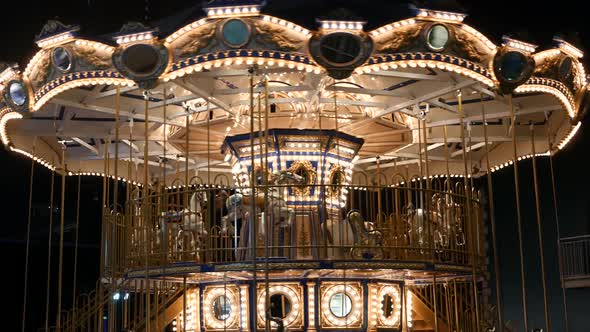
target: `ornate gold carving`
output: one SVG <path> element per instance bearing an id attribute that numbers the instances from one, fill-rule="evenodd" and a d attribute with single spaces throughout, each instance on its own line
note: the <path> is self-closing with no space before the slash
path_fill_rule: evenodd
<path id="1" fill-rule="evenodd" d="M 466 33 L 462 30 L 452 26 L 448 26 L 452 32 L 455 42 L 453 45 L 455 52 L 460 56 L 469 60 L 481 63 L 483 63 L 485 58 L 486 54 L 485 52 L 479 50 L 477 46 L 479 41 L 470 35 Z"/>
<path id="2" fill-rule="evenodd" d="M 50 53 L 46 51 L 43 51 L 44 53 L 34 67 L 30 74 L 30 78 L 34 86 L 39 86 L 45 82 L 49 73 L 49 67 L 51 64 Z"/>
<path id="3" fill-rule="evenodd" d="M 184 56 L 196 54 L 203 48 L 207 46 L 211 41 L 216 34 L 217 24 L 213 24 L 206 26 L 194 33 L 191 33 L 186 39 L 187 41 L 183 44 L 179 46 L 180 52 L 180 56 L 184 57 Z"/>
<path id="4" fill-rule="evenodd" d="M 299 246 L 300 244 L 301 249 L 300 251 L 302 256 L 308 256 L 310 255 L 310 251 L 308 237 L 309 231 L 308 233 L 305 229 L 300 232 Z"/>
<path id="5" fill-rule="evenodd" d="M 559 57 L 545 57 L 542 62 L 537 64 L 534 71 L 534 76 L 543 77 L 548 77 L 553 78 L 555 75 L 551 72 L 553 71 L 554 72 L 557 67 L 559 59 Z"/>
<path id="6" fill-rule="evenodd" d="M 377 50 L 381 52 L 398 52 L 409 46 L 411 43 L 417 39 L 422 29 L 417 28 L 413 25 L 393 30 L 390 37 L 378 43 Z"/>
<path id="7" fill-rule="evenodd" d="M 273 44 L 280 50 L 283 51 L 293 51 L 301 48 L 302 40 L 295 39 L 288 36 L 288 32 L 286 29 L 279 27 L 275 27 L 271 24 L 263 21 L 257 21 L 253 24 L 256 31 L 256 37 L 260 43 Z"/>
<path id="8" fill-rule="evenodd" d="M 291 187 L 296 195 L 309 195 L 311 191 L 311 187 L 310 186 L 315 184 L 317 174 L 313 167 L 309 161 L 299 160 L 294 162 L 288 170 L 290 172 L 297 175 L 302 176 L 305 182 L 301 185 L 297 185 Z"/>
<path id="9" fill-rule="evenodd" d="M 103 69 L 110 68 L 112 64 L 111 61 L 111 55 L 107 54 L 99 53 L 97 51 L 94 47 L 86 45 L 75 45 L 73 48 L 76 57 L 83 60 L 88 63 L 92 65 L 98 69 Z"/>

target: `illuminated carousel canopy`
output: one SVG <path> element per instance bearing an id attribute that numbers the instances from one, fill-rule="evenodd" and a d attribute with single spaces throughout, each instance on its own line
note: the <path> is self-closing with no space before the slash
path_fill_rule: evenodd
<path id="1" fill-rule="evenodd" d="M 557 154 L 575 136 L 590 102 L 582 51 L 562 38 L 554 38 L 552 46 L 544 48 L 506 36 L 496 43 L 465 23 L 466 14 L 416 7 L 414 16 L 366 32 L 362 18 L 319 18 L 315 27 L 305 27 L 264 13 L 262 2 L 212 1 L 203 8 L 205 15 L 164 36 L 158 27 L 130 22 L 104 40 L 81 34 L 79 28 L 51 20 L 36 39 L 39 50 L 24 68 L 7 64 L 0 66 L 0 132 L 2 143 L 11 151 L 24 155 L 65 176 L 74 174 L 109 177 L 116 181 L 103 181 L 103 242 L 101 279 L 113 294 L 122 285 L 150 303 L 151 293 L 170 296 L 167 308 L 153 322 L 147 305 L 146 321 L 130 321 L 131 330 L 150 330 L 150 324 L 181 326 L 186 331 L 252 331 L 281 324 L 292 330 L 405 330 L 420 318 L 437 317 L 437 291 L 450 303 L 450 280 L 454 286 L 454 309 L 445 309 L 442 330 L 464 330 L 457 317 L 473 323 L 472 331 L 479 331 L 478 284 L 486 278 L 486 244 L 481 193 L 474 188 L 473 179 L 532 156 Z M 126 195 L 118 196 L 119 179 L 125 182 Z M 109 317 L 116 316 L 116 304 L 109 306 Z M 145 279 L 140 289 L 130 282 Z M 468 300 L 474 291 L 476 308 Z M 103 306 L 95 310 L 101 322 Z"/>
<path id="2" fill-rule="evenodd" d="M 557 37 L 552 47 L 540 49 L 535 45 L 506 37 L 499 43 L 495 43 L 464 22 L 464 14 L 416 8 L 416 16 L 388 24 L 371 31 L 363 31 L 364 22 L 320 19 L 316 31 L 264 13 L 261 4 L 215 3 L 205 9 L 206 15 L 166 36 L 159 36 L 157 27 L 152 28 L 136 23 L 127 25 L 107 43 L 81 35 L 78 27 L 50 21 L 36 40 L 40 49 L 23 69 L 5 65 L 0 77 L 4 105 L 1 122 L 2 142 L 12 150 L 37 159 L 51 168 L 61 164 L 61 145 L 66 145 L 65 162 L 70 173 L 101 173 L 105 150 L 112 156 L 117 145 L 121 155 L 139 171 L 147 164 L 154 173 L 164 160 L 167 168 L 175 169 L 170 160 L 181 161 L 188 157 L 191 171 L 204 172 L 204 150 L 210 149 L 214 167 L 208 169 L 214 174 L 231 174 L 231 166 L 220 151 L 224 138 L 249 132 L 249 117 L 256 112 L 249 103 L 249 76 L 254 75 L 256 81 L 253 93 L 257 95 L 267 92 L 272 112 L 268 119 L 270 128 L 321 128 L 346 132 L 365 140 L 354 169 L 374 170 L 379 155 L 382 170 L 400 165 L 416 169 L 419 159 L 418 128 L 422 119 L 427 129 L 425 143 L 432 161 L 431 174 L 443 173 L 442 158 L 445 143 L 449 147 L 451 173 L 461 173 L 457 158 L 465 147 L 477 176 L 486 171 L 482 112 L 485 108 L 489 134 L 488 149 L 491 169 L 501 168 L 510 158 L 510 128 L 514 128 L 519 142 L 528 138 L 531 124 L 538 128 L 538 153 L 554 153 L 565 146 L 578 129 L 587 104 L 587 80 L 580 49 Z M 120 111 L 120 141 L 113 141 L 116 108 Z M 460 122 L 467 123 L 468 146 L 462 147 L 460 141 Z M 531 154 L 530 147 L 518 144 L 518 155 L 524 159 Z M 147 161 L 139 153 L 146 145 L 149 151 Z M 147 142 L 143 123 L 148 115 Z M 514 106 L 514 121 L 508 108 Z M 268 89 L 264 88 L 262 80 L 268 80 Z M 147 97 L 148 113 L 143 109 Z M 185 116 L 189 112 L 188 132 Z"/>

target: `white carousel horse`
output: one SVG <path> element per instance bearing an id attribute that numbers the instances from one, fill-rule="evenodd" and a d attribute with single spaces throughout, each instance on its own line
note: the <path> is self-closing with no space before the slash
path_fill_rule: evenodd
<path id="1" fill-rule="evenodd" d="M 304 183 L 304 178 L 289 171 L 281 171 L 273 173 L 269 182 L 270 186 L 267 191 L 266 204 L 264 191 L 259 191 L 254 198 L 254 204 L 255 210 L 262 211 L 269 217 L 264 219 L 270 220 L 273 225 L 283 229 L 290 227 L 293 223 L 295 218 L 295 211 L 291 208 L 289 208 L 281 192 L 284 187 L 273 187 L 273 185 L 299 185 Z M 233 236 L 236 229 L 238 220 L 242 221 L 240 233 L 240 247 L 245 248 L 249 240 L 246 235 L 249 230 L 248 225 L 252 218 L 256 213 L 252 211 L 251 198 L 250 196 L 238 192 L 228 197 L 225 204 L 229 212 L 221 220 L 221 229 L 220 234 Z M 265 226 L 260 229 L 264 235 L 266 233 Z"/>
<path id="2" fill-rule="evenodd" d="M 376 228 L 373 222 L 365 221 L 358 210 L 351 210 L 347 215 L 347 220 L 351 227 L 353 236 L 353 247 L 350 252 L 353 259 L 379 259 L 383 258 L 382 238 L 382 233 L 378 230 Z"/>
<path id="3" fill-rule="evenodd" d="M 432 208 L 428 213 L 425 209 L 419 208 L 414 208 L 413 204 L 409 203 L 405 210 L 406 232 L 404 235 L 408 244 L 416 247 L 423 248 L 428 245 L 428 223 L 430 223 L 433 231 L 433 241 L 436 248 L 440 251 L 444 248 L 449 248 L 451 235 L 454 226 L 455 243 L 458 247 L 465 245 L 465 235 L 462 229 L 461 214 L 461 206 L 450 199 L 446 201 L 442 194 L 436 194 L 432 196 Z"/>
<path id="4" fill-rule="evenodd" d="M 205 247 L 208 232 L 205 228 L 204 219 L 202 213 L 202 203 L 207 201 L 206 195 L 200 192 L 196 192 L 191 195 L 189 203 L 189 208 L 181 211 L 170 211 L 161 213 L 159 222 L 156 228 L 156 232 L 158 233 L 156 247 L 161 247 L 163 243 L 167 244 L 168 248 L 163 248 L 169 253 L 173 253 L 176 260 L 199 259 L 201 251 Z M 169 241 L 173 242 L 170 245 Z"/>
<path id="5" fill-rule="evenodd" d="M 201 251 L 205 249 L 208 232 L 205 227 L 204 219 L 202 213 L 202 207 L 201 202 L 206 202 L 207 200 L 206 195 L 201 192 L 196 192 L 191 195 L 191 198 L 189 204 L 189 209 L 184 209 L 182 212 L 182 222 L 176 235 L 176 239 L 177 249 L 181 252 L 188 253 L 189 258 L 194 258 L 200 261 L 201 255 Z"/>
<path id="6" fill-rule="evenodd" d="M 275 220 L 274 224 L 282 228 L 291 226 L 295 216 L 294 210 L 288 207 L 281 194 L 281 188 L 275 187 L 269 187 L 267 194 L 267 204 L 264 210 L 269 213 L 269 217 Z M 251 205 L 250 204 L 250 197 L 244 195 L 240 193 L 236 193 L 226 198 L 226 206 L 229 211 L 227 215 L 222 217 L 222 225 L 221 230 L 222 234 L 232 234 L 234 230 L 231 222 L 240 219 L 245 220 L 250 214 Z M 270 185 L 299 185 L 303 183 L 303 177 L 288 171 L 274 172 L 269 183 Z M 256 195 L 254 205 L 259 208 L 264 208 L 264 192 L 260 191 Z"/>

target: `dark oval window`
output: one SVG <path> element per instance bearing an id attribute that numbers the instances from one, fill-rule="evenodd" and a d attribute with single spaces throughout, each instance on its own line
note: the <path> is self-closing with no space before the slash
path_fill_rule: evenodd
<path id="1" fill-rule="evenodd" d="M 270 306 L 271 316 L 274 317 L 286 318 L 289 313 L 290 313 L 291 309 L 291 304 L 289 299 L 286 295 L 282 294 L 273 294 L 270 298 Z"/>
<path id="2" fill-rule="evenodd" d="M 389 294 L 385 294 L 382 300 L 382 309 L 383 315 L 386 319 L 392 316 L 394 312 L 393 308 L 394 304 L 393 303 L 393 299 Z"/>
<path id="3" fill-rule="evenodd" d="M 228 20 L 223 26 L 222 31 L 223 40 L 226 44 L 232 47 L 240 47 L 247 43 L 249 39 L 250 35 L 250 30 L 247 24 L 241 20 L 237 19 Z"/>
<path id="4" fill-rule="evenodd" d="M 53 50 L 52 57 L 52 59 L 54 66 L 60 70 L 65 72 L 69 70 L 71 68 L 72 60 L 71 62 L 71 57 L 67 50 L 62 47 L 58 47 Z"/>
<path id="5" fill-rule="evenodd" d="M 24 86 L 21 82 L 16 81 L 9 84 L 9 96 L 11 100 L 15 105 L 19 106 L 23 106 L 26 102 L 27 98 L 27 94 L 26 90 Z"/>
<path id="6" fill-rule="evenodd" d="M 135 44 L 125 49 L 122 55 L 122 62 L 125 67 L 134 74 L 139 75 L 150 75 L 157 69 L 159 62 L 159 54 L 153 46 L 146 44 Z"/>
<path id="7" fill-rule="evenodd" d="M 572 72 L 573 65 L 573 61 L 571 57 L 566 57 L 561 60 L 561 61 L 558 68 L 558 76 L 560 80 L 564 80 L 570 77 L 570 76 Z"/>
<path id="8" fill-rule="evenodd" d="M 320 40 L 320 48 L 321 56 L 330 63 L 337 65 L 345 65 L 354 62 L 360 56 L 361 50 L 361 40 L 356 36 L 349 33 L 333 33 L 325 36 Z"/>
<path id="9" fill-rule="evenodd" d="M 450 34 L 448 29 L 443 25 L 437 24 L 432 26 L 428 32 L 427 37 L 427 43 L 429 48 L 435 51 L 440 51 L 444 49 L 448 43 Z"/>
<path id="10" fill-rule="evenodd" d="M 527 59 L 525 55 L 519 52 L 511 51 L 504 54 L 500 60 L 499 65 L 499 71 L 502 76 L 505 80 L 510 82 L 514 82 L 518 81 L 523 78 L 527 65 Z"/>

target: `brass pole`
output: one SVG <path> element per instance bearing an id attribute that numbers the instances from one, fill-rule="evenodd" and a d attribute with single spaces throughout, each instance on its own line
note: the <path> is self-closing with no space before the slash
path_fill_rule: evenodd
<path id="1" fill-rule="evenodd" d="M 458 310 L 457 291 L 457 287 L 456 280 L 453 280 L 454 296 L 454 307 L 455 325 L 456 329 L 459 330 L 459 319 Z"/>
<path id="2" fill-rule="evenodd" d="M 432 227 L 429 221 L 428 225 L 429 233 L 429 242 L 433 265 L 434 266 L 433 275 L 433 296 L 434 316 L 435 330 L 438 331 L 439 329 L 438 315 L 437 298 L 437 286 L 436 273 L 435 254 L 435 250 L 433 240 Z M 430 194 L 430 186 L 429 171 L 427 131 L 426 126 L 426 121 L 424 118 L 422 121 L 422 134 L 424 138 L 424 149 L 425 165 L 426 187 L 426 192 L 427 198 L 425 204 L 427 217 L 429 212 Z M 425 219 L 428 220 L 428 217 Z"/>
<path id="3" fill-rule="evenodd" d="M 102 194 L 101 217 L 101 250 L 100 267 L 101 281 L 98 282 L 98 292 L 96 301 L 99 302 L 103 295 L 103 288 L 102 277 L 104 277 L 106 253 L 107 235 L 105 231 L 105 222 L 107 207 L 107 193 L 108 189 L 107 182 L 107 178 L 109 171 L 108 163 L 109 161 L 109 149 L 110 137 L 106 137 L 105 139 L 103 161 L 103 187 Z M 96 321 L 96 330 L 98 330 L 102 322 L 102 308 L 97 306 Z"/>
<path id="4" fill-rule="evenodd" d="M 187 288 L 186 277 L 185 275 L 183 278 L 183 292 L 182 299 L 183 307 L 182 311 L 183 319 L 183 324 L 182 331 L 185 332 L 186 332 L 186 326 L 187 322 L 186 317 L 187 297 L 187 293 L 186 295 Z"/>
<path id="5" fill-rule="evenodd" d="M 115 276 L 116 268 L 117 247 L 116 243 L 118 203 L 118 173 L 119 145 L 119 131 L 120 109 L 120 86 L 116 86 L 115 107 L 115 140 L 114 145 L 115 151 L 113 197 L 113 207 L 112 218 L 110 218 L 111 232 L 111 240 L 109 245 L 111 248 L 110 252 L 111 270 L 111 283 L 110 287 L 111 289 L 110 298 L 112 299 L 115 293 L 117 285 Z M 108 307 L 109 314 L 108 315 L 108 327 L 109 331 L 114 331 L 116 318 L 116 302 L 111 300 Z"/>
<path id="6" fill-rule="evenodd" d="M 58 301 L 57 306 L 57 322 L 56 326 L 59 331 L 61 328 L 61 316 L 62 294 L 62 286 L 63 264 L 63 247 L 64 235 L 65 213 L 64 211 L 65 207 L 65 189 L 66 175 L 65 150 L 66 148 L 64 144 L 62 147 L 62 165 L 61 186 L 61 193 L 60 216 L 60 235 L 59 252 L 58 275 L 58 293 L 57 297 Z"/>
<path id="7" fill-rule="evenodd" d="M 540 199 L 538 186 L 537 165 L 536 158 L 534 125 L 531 124 L 531 137 L 532 155 L 533 173 L 535 197 L 536 214 L 539 245 L 539 251 L 540 255 L 542 283 L 543 289 L 544 311 L 545 324 L 547 332 L 550 332 L 549 307 L 548 301 L 547 286 L 544 253 L 544 245 L 542 233 L 543 229 L 542 227 Z"/>
<path id="8" fill-rule="evenodd" d="M 561 250 L 560 241 L 560 226 L 558 214 L 557 201 L 557 195 L 554 172 L 553 157 L 551 153 L 552 147 L 552 143 L 550 139 L 549 128 L 547 134 L 548 142 L 548 146 L 551 178 L 554 210 L 556 226 L 557 247 L 558 253 L 558 260 L 560 276 L 560 282 L 561 286 L 564 309 L 564 316 L 566 332 L 569 332 L 569 326 L 567 304 L 566 290 L 564 286 L 562 278 L 563 276 L 563 266 Z"/>
<path id="9" fill-rule="evenodd" d="M 49 316 L 50 294 L 51 258 L 52 227 L 53 219 L 53 214 L 54 192 L 54 185 L 55 171 L 53 170 L 51 174 L 50 200 L 49 223 L 48 246 L 48 251 L 47 274 L 46 304 L 45 313 L 45 331 L 48 331 L 49 325 Z"/>
<path id="10" fill-rule="evenodd" d="M 268 199 L 268 152 L 268 116 L 269 114 L 268 77 L 265 75 L 264 80 L 265 108 L 265 131 L 264 136 L 265 158 L 263 168 L 264 177 L 263 178 L 265 190 L 264 193 L 264 197 L 265 215 L 265 225 L 267 233 L 265 243 L 265 307 L 266 305 L 265 312 L 269 313 L 270 305 L 269 278 L 269 247 L 268 243 L 270 238 L 274 238 L 274 227 L 269 227 L 269 217 L 270 209 L 267 208 L 269 204 Z M 262 135 L 261 130 L 262 126 L 261 117 L 261 112 L 260 97 L 259 99 L 259 108 L 258 106 L 259 114 L 259 142 L 262 142 Z M 270 314 L 267 314 L 265 321 L 265 331 L 271 331 Z M 259 150 L 262 154 L 262 145 Z M 270 232 L 273 232 L 273 237 L 270 236 Z M 261 158 L 261 164 L 263 161 L 261 156 Z M 282 191 L 282 188 L 278 189 Z"/>
<path id="11" fill-rule="evenodd" d="M 30 241 L 30 230 L 32 215 L 32 204 L 33 192 L 34 170 L 35 163 L 34 159 L 31 159 L 30 175 L 29 188 L 28 213 L 27 219 L 26 244 L 25 264 L 24 281 L 23 309 L 22 318 L 22 323 L 21 327 L 23 332 L 25 331 L 26 321 L 27 292 L 28 290 L 28 265 L 29 261 Z M 34 147 L 33 152 L 34 154 Z"/>
<path id="12" fill-rule="evenodd" d="M 73 279 L 72 302 L 73 309 L 74 311 L 73 316 L 73 320 L 76 321 L 76 309 L 77 311 L 76 302 L 77 280 L 77 271 L 78 255 L 79 233 L 79 219 L 80 203 L 81 181 L 81 175 L 78 173 L 77 197 L 76 204 L 76 216 L 75 237 L 74 258 Z"/>
<path id="13" fill-rule="evenodd" d="M 519 246 L 520 266 L 522 290 L 523 317 L 524 321 L 525 331 L 529 331 L 528 326 L 528 316 L 526 298 L 526 285 L 524 265 L 524 255 L 522 229 L 521 212 L 520 197 L 519 182 L 517 161 L 518 161 L 516 141 L 516 117 L 513 105 L 512 94 L 509 97 L 509 103 L 511 118 L 511 127 L 513 151 L 513 165 L 514 173 L 515 193 L 517 217 L 518 237 Z"/>
<path id="14" fill-rule="evenodd" d="M 255 173 L 254 146 L 254 82 L 255 68 L 251 67 L 250 70 L 250 112 L 250 152 L 251 164 L 250 187 L 251 192 L 250 193 L 251 197 L 250 202 L 250 223 L 249 227 L 250 235 L 251 255 L 253 274 L 252 272 L 253 280 L 253 288 L 256 292 L 257 270 L 256 251 L 257 231 L 256 208 L 255 202 L 256 198 L 255 182 L 256 178 Z M 252 329 L 256 330 L 256 319 L 253 319 L 251 323 Z"/>
<path id="15" fill-rule="evenodd" d="M 467 224 L 472 230 L 475 226 L 471 224 L 472 220 L 471 207 L 472 202 L 471 197 L 471 189 L 469 185 L 469 174 L 467 166 L 467 157 L 465 141 L 465 119 L 462 102 L 462 92 L 459 90 L 457 95 L 458 99 L 458 110 L 460 118 L 460 128 L 462 147 L 462 153 L 464 168 L 464 186 L 466 201 Z M 475 318 L 475 327 L 478 332 L 480 329 L 478 302 L 477 284 L 476 271 L 476 264 L 478 261 L 475 251 L 475 245 L 474 241 L 477 241 L 476 237 L 471 233 L 472 242 L 470 246 L 471 247 L 472 263 L 472 272 L 473 296 L 472 301 L 474 302 Z"/>
<path id="16" fill-rule="evenodd" d="M 503 332 L 504 328 L 502 293 L 502 288 L 500 268 L 499 257 L 497 247 L 497 237 L 496 228 L 495 211 L 492 176 L 490 165 L 487 126 L 485 110 L 481 94 L 480 97 L 482 104 L 482 117 L 484 136 L 487 175 L 489 203 L 492 238 L 492 243 L 494 259 L 494 266 L 496 290 L 497 312 L 498 326 L 499 332 Z"/>
<path id="17" fill-rule="evenodd" d="M 146 331 L 151 331 L 150 326 L 151 321 L 150 290 L 150 283 L 148 266 L 149 264 L 148 260 L 149 246 L 148 222 L 149 208 L 148 206 L 149 202 L 148 194 L 149 196 L 149 163 L 149 140 L 148 142 L 149 134 L 149 95 L 146 89 L 144 92 L 145 103 L 144 101 L 144 134 L 145 138 L 144 147 L 144 173 L 143 204 L 143 234 L 145 235 L 144 242 L 145 263 L 146 301 Z"/>

